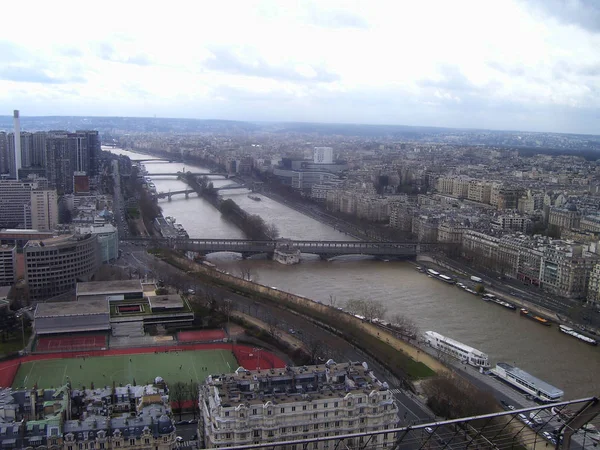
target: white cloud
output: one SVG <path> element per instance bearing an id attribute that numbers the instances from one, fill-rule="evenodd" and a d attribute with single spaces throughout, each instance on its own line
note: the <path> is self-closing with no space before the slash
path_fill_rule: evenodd
<path id="1" fill-rule="evenodd" d="M 303 2 L 264 0 L 205 2 L 172 1 L 155 9 L 146 2 L 107 0 L 93 10 L 74 1 L 36 2 L 13 13 L 26 20 L 5 20 L 0 31 L 0 100 L 7 111 L 18 108 L 25 114 L 153 115 L 254 120 L 292 120 L 391 123 L 422 125 L 532 129 L 554 131 L 597 132 L 597 124 L 590 119 L 600 106 L 600 34 L 588 18 L 599 12 L 585 0 L 569 0 L 568 9 L 561 2 L 530 0 L 460 0 L 456 2 L 425 0 L 417 2 L 340 0 Z"/>

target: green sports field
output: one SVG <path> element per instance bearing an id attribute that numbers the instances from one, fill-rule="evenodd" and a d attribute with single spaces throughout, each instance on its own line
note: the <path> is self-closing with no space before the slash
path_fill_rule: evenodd
<path id="1" fill-rule="evenodd" d="M 74 388 L 84 386 L 89 388 L 92 382 L 96 387 L 112 385 L 113 381 L 118 385 L 130 383 L 143 384 L 153 382 L 156 376 L 162 377 L 167 383 L 182 382 L 188 383 L 192 380 L 202 382 L 210 374 L 229 373 L 237 369 L 237 361 L 230 350 L 198 350 L 166 353 L 150 353 L 93 357 L 31 361 L 21 364 L 13 382 L 13 388 L 32 387 L 37 383 L 38 387 L 57 387 L 63 385 L 69 376 Z"/>

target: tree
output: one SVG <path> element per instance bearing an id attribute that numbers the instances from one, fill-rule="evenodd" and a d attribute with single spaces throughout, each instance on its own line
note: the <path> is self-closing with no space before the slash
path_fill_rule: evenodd
<path id="1" fill-rule="evenodd" d="M 243 280 L 257 282 L 258 280 L 258 276 L 254 270 L 253 271 L 251 267 L 245 266 L 239 266 L 238 271 L 240 276 Z"/>
<path id="2" fill-rule="evenodd" d="M 349 299 L 346 304 L 346 309 L 351 313 L 363 316 L 366 320 L 371 321 L 376 318 L 383 319 L 387 311 L 387 309 L 380 300 L 370 299 Z"/>
<path id="3" fill-rule="evenodd" d="M 199 388 L 198 381 L 191 380 L 187 391 L 189 395 L 189 399 L 192 403 L 192 409 L 194 419 L 196 418 L 196 414 L 198 410 L 199 394 Z"/>
<path id="4" fill-rule="evenodd" d="M 311 335 L 306 335 L 307 337 L 306 342 L 305 342 L 310 360 L 310 364 L 316 365 L 320 363 L 320 358 L 322 359 L 324 356 L 325 344 L 322 339 L 319 339 Z"/>
<path id="5" fill-rule="evenodd" d="M 329 306 L 334 307 L 335 309 L 337 302 L 337 297 L 336 297 L 332 294 L 330 294 L 329 297 Z"/>
<path id="6" fill-rule="evenodd" d="M 188 399 L 189 395 L 185 384 L 181 382 L 176 382 L 169 391 L 171 399 L 179 413 L 179 420 L 182 420 L 182 411 L 186 400 Z"/>
<path id="7" fill-rule="evenodd" d="M 485 293 L 486 289 L 484 285 L 482 284 L 477 284 L 475 287 L 475 291 L 479 294 L 481 295 Z"/>
<path id="8" fill-rule="evenodd" d="M 404 315 L 400 314 L 396 314 L 393 318 L 393 326 L 398 332 L 402 338 L 406 338 L 409 342 L 413 339 L 417 339 L 419 333 L 419 329 L 414 321 L 408 317 Z"/>
<path id="9" fill-rule="evenodd" d="M 280 233 L 278 228 L 274 223 L 270 223 L 267 227 L 266 233 L 269 238 L 273 240 L 274 240 L 280 237 Z"/>

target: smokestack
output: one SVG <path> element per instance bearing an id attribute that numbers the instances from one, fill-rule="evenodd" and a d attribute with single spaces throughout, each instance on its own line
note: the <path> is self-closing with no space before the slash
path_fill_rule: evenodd
<path id="1" fill-rule="evenodd" d="M 20 127 L 19 110 L 14 110 L 14 116 L 13 114 L 14 122 L 14 137 L 15 143 L 14 141 L 15 157 L 15 174 L 17 181 L 19 178 L 19 169 L 21 169 L 21 150 L 20 131 Z"/>

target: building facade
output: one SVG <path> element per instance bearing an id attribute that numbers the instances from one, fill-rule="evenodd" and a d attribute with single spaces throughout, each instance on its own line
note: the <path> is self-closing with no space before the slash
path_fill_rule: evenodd
<path id="1" fill-rule="evenodd" d="M 37 184 L 33 182 L 24 182 L 13 180 L 0 180 L 0 228 L 21 228 L 26 229 L 31 228 L 31 211 L 30 209 L 32 189 L 36 188 Z"/>
<path id="2" fill-rule="evenodd" d="M 40 190 L 36 189 L 31 191 L 31 225 L 32 229 L 43 231 L 48 231 L 56 229 L 59 222 L 58 217 L 58 198 L 56 190 Z"/>
<path id="3" fill-rule="evenodd" d="M 376 379 L 365 363 L 347 363 L 337 364 L 330 359 L 326 364 L 319 366 L 289 367 L 280 369 L 250 371 L 240 367 L 235 373 L 216 377 L 209 376 L 201 387 L 199 397 L 200 419 L 198 423 L 198 436 L 202 448 L 214 448 L 333 436 L 347 433 L 380 431 L 396 427 L 398 423 L 398 408 L 386 383 Z M 371 444 L 379 446 L 393 446 L 393 432 L 371 437 Z M 333 449 L 333 444 L 326 441 L 316 443 L 311 447 L 315 449 Z M 361 443 L 358 437 L 355 442 L 345 442 L 349 447 Z"/>
<path id="4" fill-rule="evenodd" d="M 5 245 L 0 245 L 0 286 L 10 286 L 16 282 L 16 250 L 17 250 L 15 245 Z"/>
<path id="5" fill-rule="evenodd" d="M 39 241 L 30 241 L 24 246 L 23 251 L 25 263 L 25 277 L 29 290 L 31 299 L 37 301 L 53 297 L 76 288 L 77 281 L 89 281 L 100 265 L 100 257 L 97 235 L 88 234 L 83 236 L 77 235 L 66 235 Z"/>

